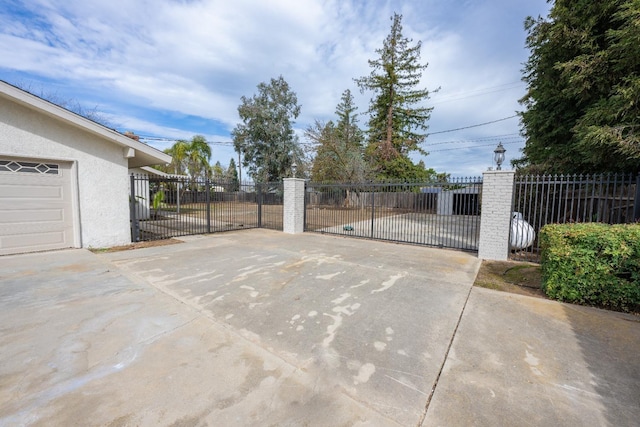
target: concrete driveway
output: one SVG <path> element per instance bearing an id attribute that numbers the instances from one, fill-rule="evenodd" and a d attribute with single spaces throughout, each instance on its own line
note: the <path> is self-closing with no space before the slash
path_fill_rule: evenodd
<path id="1" fill-rule="evenodd" d="M 292 236 L 264 229 L 186 238 L 182 244 L 98 255 L 80 249 L 0 258 L 0 425 L 200 426 L 259 425 L 312 426 L 393 425 L 632 425 L 640 416 L 640 324 L 637 317 L 471 288 L 480 261 L 471 255 L 459 252 L 309 234 Z"/>

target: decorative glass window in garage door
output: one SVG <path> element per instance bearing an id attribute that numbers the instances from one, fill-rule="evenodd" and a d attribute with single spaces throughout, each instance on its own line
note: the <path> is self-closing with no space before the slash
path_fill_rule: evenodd
<path id="1" fill-rule="evenodd" d="M 59 166 L 56 164 L 42 163 L 30 162 L 7 160 L 0 160 L 0 171 L 14 172 L 21 173 L 52 174 L 57 175 L 59 172 Z"/>

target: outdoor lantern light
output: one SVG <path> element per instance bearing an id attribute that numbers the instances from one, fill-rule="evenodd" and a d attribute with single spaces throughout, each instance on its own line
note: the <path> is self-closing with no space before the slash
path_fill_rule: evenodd
<path id="1" fill-rule="evenodd" d="M 497 165 L 496 171 L 497 170 L 501 170 L 501 165 L 504 161 L 505 157 L 505 153 L 506 151 L 501 142 L 500 142 L 494 151 L 494 159 Z"/>
<path id="2" fill-rule="evenodd" d="M 295 178 L 296 177 L 297 163 L 294 162 L 291 166 L 291 169 L 293 178 Z"/>

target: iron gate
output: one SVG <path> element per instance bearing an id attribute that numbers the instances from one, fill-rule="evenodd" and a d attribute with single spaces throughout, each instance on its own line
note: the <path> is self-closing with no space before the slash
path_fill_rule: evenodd
<path id="1" fill-rule="evenodd" d="M 391 241 L 470 251 L 477 251 L 480 225 L 481 193 L 481 178 L 461 178 L 443 182 L 405 183 L 362 183 L 342 184 L 308 183 L 305 192 L 305 231 L 379 240 Z"/>
<path id="2" fill-rule="evenodd" d="M 130 179 L 130 217 L 132 241 L 156 240 L 189 235 L 235 230 L 257 228 L 282 229 L 283 183 L 243 183 L 204 179 L 192 179 L 185 177 L 159 177 L 131 174 Z"/>

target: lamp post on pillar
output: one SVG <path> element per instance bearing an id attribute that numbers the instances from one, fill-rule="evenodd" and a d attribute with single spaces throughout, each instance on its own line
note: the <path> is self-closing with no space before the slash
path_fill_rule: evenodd
<path id="1" fill-rule="evenodd" d="M 494 161 L 495 161 L 497 165 L 496 170 L 501 170 L 501 165 L 504 161 L 505 157 L 505 153 L 506 151 L 501 142 L 500 142 L 494 151 Z"/>

